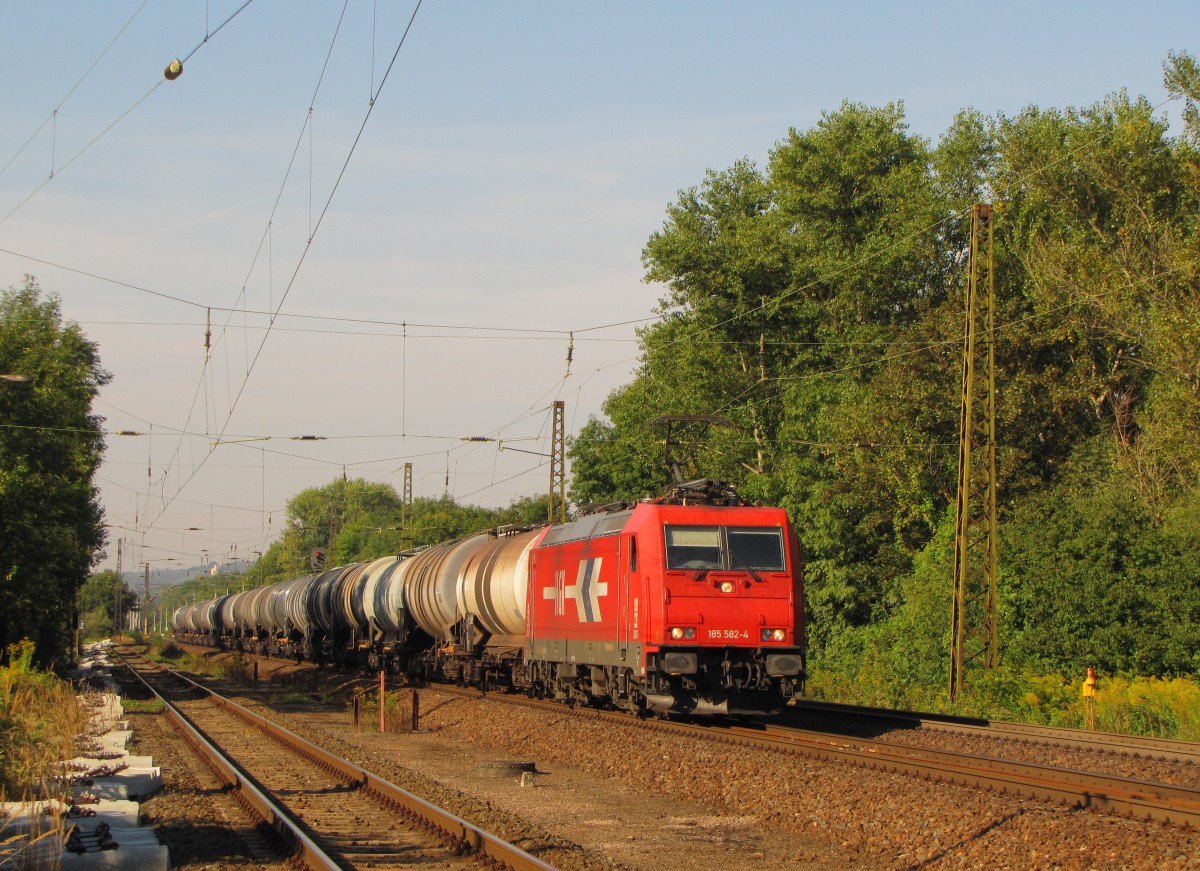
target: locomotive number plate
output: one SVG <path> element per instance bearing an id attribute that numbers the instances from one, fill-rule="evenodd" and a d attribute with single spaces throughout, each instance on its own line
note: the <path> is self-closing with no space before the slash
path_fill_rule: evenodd
<path id="1" fill-rule="evenodd" d="M 708 629 L 707 632 L 709 640 L 721 639 L 738 640 L 749 640 L 750 635 L 748 630 L 729 629 Z"/>

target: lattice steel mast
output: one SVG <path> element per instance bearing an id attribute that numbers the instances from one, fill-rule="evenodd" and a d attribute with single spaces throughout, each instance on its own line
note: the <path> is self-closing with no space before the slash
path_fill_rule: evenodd
<path id="1" fill-rule="evenodd" d="M 952 656 L 950 678 L 950 699 L 955 699 L 962 690 L 966 667 L 977 662 L 990 669 L 998 664 L 998 627 L 996 613 L 998 566 L 995 399 L 995 305 L 993 269 L 993 213 L 991 204 L 974 204 L 971 214 L 971 241 L 963 363 L 952 626 Z"/>
<path id="2" fill-rule="evenodd" d="M 412 463 L 407 461 L 404 465 L 404 473 L 401 518 L 402 536 L 401 541 L 403 550 L 411 549 L 414 545 L 412 483 Z"/>
<path id="3" fill-rule="evenodd" d="M 555 400 L 553 409 L 552 440 L 550 454 L 550 466 L 548 512 L 548 519 L 550 523 L 566 521 L 565 479 L 565 424 L 564 417 L 565 401 Z"/>

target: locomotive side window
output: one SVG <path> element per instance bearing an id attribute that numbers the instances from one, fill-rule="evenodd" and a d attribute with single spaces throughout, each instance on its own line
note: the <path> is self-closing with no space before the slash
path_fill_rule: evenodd
<path id="1" fill-rule="evenodd" d="M 730 554 L 730 568 L 769 571 L 785 571 L 782 535 L 780 529 L 762 528 L 731 528 L 727 529 Z"/>
<path id="2" fill-rule="evenodd" d="M 667 569 L 702 569 L 715 570 L 721 567 L 720 527 L 666 527 Z"/>

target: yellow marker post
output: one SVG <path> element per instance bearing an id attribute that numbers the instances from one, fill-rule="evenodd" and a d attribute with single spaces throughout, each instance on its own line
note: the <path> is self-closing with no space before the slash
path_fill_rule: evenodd
<path id="1" fill-rule="evenodd" d="M 1088 730 L 1095 730 L 1095 712 L 1096 678 L 1094 668 L 1088 667 L 1087 674 L 1082 689 L 1085 705 L 1085 725 Z"/>

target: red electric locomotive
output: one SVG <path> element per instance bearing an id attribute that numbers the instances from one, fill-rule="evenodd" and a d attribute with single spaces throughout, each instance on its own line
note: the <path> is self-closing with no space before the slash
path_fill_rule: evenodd
<path id="1" fill-rule="evenodd" d="M 608 703 L 631 710 L 704 714 L 762 712 L 776 710 L 798 692 L 804 676 L 803 596 L 798 539 L 782 509 L 745 506 L 726 490 L 717 498 L 660 500 L 593 515 L 549 529 L 531 551 L 526 616 L 524 680 L 517 680 L 539 693 L 561 699 Z M 705 493 L 704 489 L 682 484 L 681 493 Z M 717 482 L 691 482 L 708 488 Z"/>

